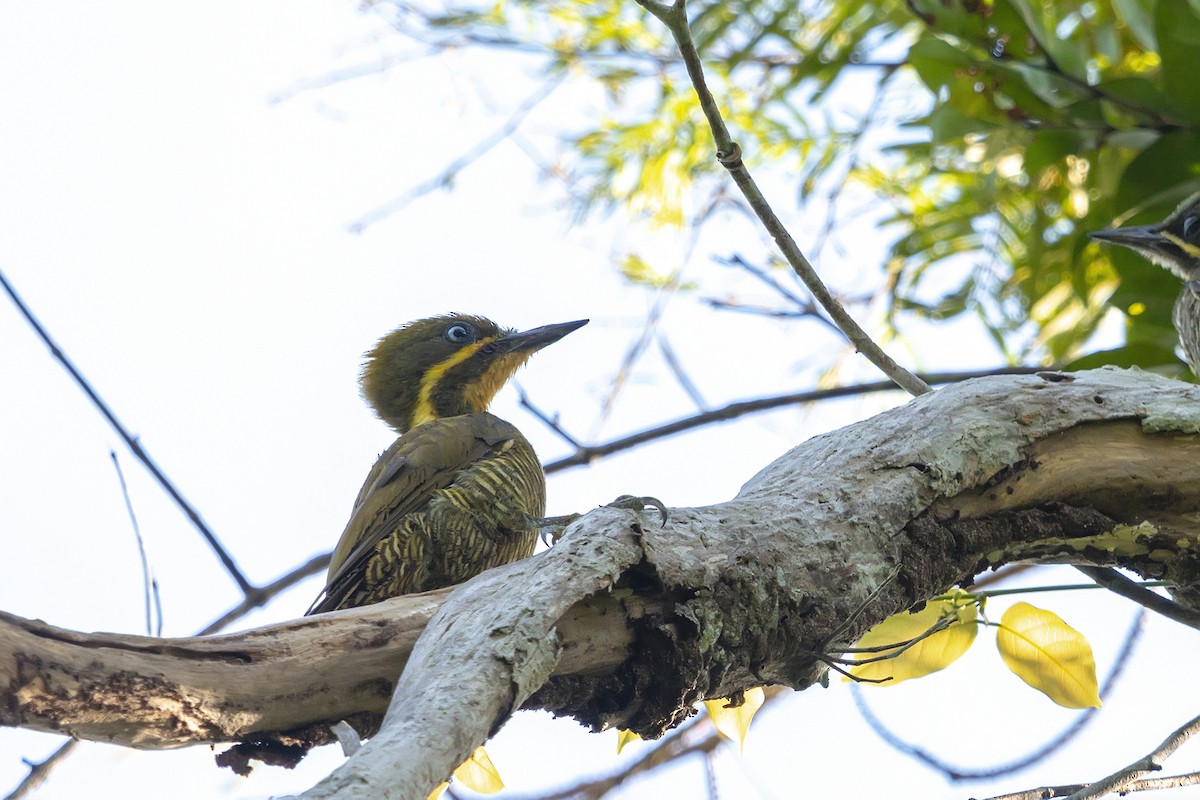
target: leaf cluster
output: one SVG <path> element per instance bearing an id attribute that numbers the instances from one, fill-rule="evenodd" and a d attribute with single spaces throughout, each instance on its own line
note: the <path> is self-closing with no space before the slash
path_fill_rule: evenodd
<path id="1" fill-rule="evenodd" d="M 890 322 L 906 314 L 933 320 L 975 314 L 1011 360 L 1083 365 L 1134 364 L 1180 374 L 1169 310 L 1179 289 L 1176 279 L 1131 254 L 1103 249 L 1085 236 L 1091 230 L 1156 221 L 1200 184 L 1200 88 L 1192 69 L 1200 49 L 1200 3 L 1195 0 L 891 0 L 870 4 L 838 0 L 693 0 L 687 7 L 708 80 L 749 163 L 791 180 L 800 205 L 822 192 L 832 201 L 849 186 L 867 190 L 879 205 L 890 244 L 884 268 Z M 682 66 L 664 31 L 634 3 L 501 0 L 488 6 L 458 5 L 423 19 L 447 41 L 544 53 L 553 72 L 584 75 L 603 87 L 609 105 L 582 130 L 568 133 L 578 213 L 619 211 L 657 226 L 689 226 L 703 221 L 731 200 Z M 1127 343 L 1113 350 L 1083 356 L 1102 319 L 1114 308 L 1123 315 Z"/>

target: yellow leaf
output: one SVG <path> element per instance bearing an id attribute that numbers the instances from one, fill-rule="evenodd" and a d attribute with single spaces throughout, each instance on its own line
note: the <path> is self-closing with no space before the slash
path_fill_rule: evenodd
<path id="1" fill-rule="evenodd" d="M 745 737 L 754 715 L 763 704 L 765 699 L 764 691 L 760 686 L 743 692 L 743 703 L 735 708 L 729 706 L 727 699 L 704 701 L 707 711 L 719 733 L 726 738 L 739 743 L 739 750 L 744 749 Z"/>
<path id="2" fill-rule="evenodd" d="M 477 747 L 472 756 L 453 772 L 453 776 L 469 788 L 477 792 L 487 794 L 498 792 L 503 789 L 504 785 L 495 767 L 486 753 L 483 747 Z"/>
<path id="3" fill-rule="evenodd" d="M 444 792 L 449 787 L 449 781 L 443 781 L 428 795 L 427 800 L 438 800 Z"/>
<path id="4" fill-rule="evenodd" d="M 618 755 L 625 745 L 633 741 L 642 740 L 639 735 L 632 731 L 624 729 L 618 729 L 618 738 L 616 751 Z"/>
<path id="5" fill-rule="evenodd" d="M 1045 694 L 1056 703 L 1067 708 L 1100 707 L 1094 659 L 1090 644 L 1082 634 L 1068 625 L 1055 613 L 1021 602 L 1008 609 L 1001 619 L 996 642 L 1002 658 L 1009 669 L 1029 685 Z"/>
<path id="6" fill-rule="evenodd" d="M 972 645 L 977 633 L 975 601 L 964 590 L 953 590 L 951 599 L 928 601 L 920 612 L 912 613 L 903 612 L 890 617 L 872 628 L 854 645 L 856 649 L 898 645 L 891 651 L 853 654 L 859 661 L 897 652 L 895 657 L 852 667 L 849 671 L 854 677 L 877 681 L 891 678 L 882 684 L 865 684 L 888 686 L 942 670 L 959 658 Z M 902 650 L 905 643 L 929 631 L 943 617 L 954 617 L 956 621 L 947 628 L 937 632 Z"/>

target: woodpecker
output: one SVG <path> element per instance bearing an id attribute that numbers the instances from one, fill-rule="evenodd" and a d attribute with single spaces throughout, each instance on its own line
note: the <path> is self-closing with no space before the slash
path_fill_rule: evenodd
<path id="1" fill-rule="evenodd" d="M 333 553 L 325 587 L 307 614 L 371 604 L 398 595 L 425 591 L 459 583 L 490 568 L 532 555 L 545 507 L 545 484 L 540 462 L 528 441 L 513 425 L 487 412 L 489 402 L 521 365 L 535 352 L 588 323 L 588 319 L 550 325 L 518 333 L 479 316 L 453 314 L 414 321 L 386 335 L 369 353 L 360 379 L 363 395 L 378 416 L 401 435 L 376 461 L 356 499 L 351 516 Z"/>
<path id="2" fill-rule="evenodd" d="M 1088 235 L 1095 239 L 1120 245 L 1132 249 L 1156 264 L 1168 269 L 1183 281 L 1184 286 L 1173 308 L 1173 321 L 1189 366 L 1193 373 L 1200 378 L 1200 193 L 1196 193 L 1183 202 L 1162 222 L 1156 225 L 1128 227 L 1094 232 Z"/>

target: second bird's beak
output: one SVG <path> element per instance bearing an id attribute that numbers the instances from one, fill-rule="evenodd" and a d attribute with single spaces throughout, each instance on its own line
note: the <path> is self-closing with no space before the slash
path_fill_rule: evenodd
<path id="1" fill-rule="evenodd" d="M 1154 225 L 1152 226 L 1135 226 L 1090 232 L 1088 236 L 1093 239 L 1112 243 L 1135 249 L 1152 247 L 1162 241 L 1160 226 Z"/>
<path id="2" fill-rule="evenodd" d="M 526 331 L 508 334 L 495 341 L 495 345 L 501 352 L 530 354 L 542 348 L 559 340 L 571 332 L 587 324 L 589 320 L 586 319 L 544 326 Z"/>

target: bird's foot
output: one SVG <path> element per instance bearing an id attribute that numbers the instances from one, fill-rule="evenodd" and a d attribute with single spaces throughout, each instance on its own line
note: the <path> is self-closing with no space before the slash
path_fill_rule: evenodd
<path id="1" fill-rule="evenodd" d="M 1191 292 L 1194 297 L 1200 298 L 1200 280 L 1190 280 L 1185 283 L 1185 287 Z"/>
<path id="2" fill-rule="evenodd" d="M 536 520 L 536 525 L 540 530 L 540 536 L 544 544 L 550 546 L 557 543 L 569 525 L 584 515 L 575 513 L 566 515 L 543 518 Z"/>
<path id="3" fill-rule="evenodd" d="M 665 523 L 668 519 L 668 510 L 664 503 L 656 498 L 648 496 L 621 495 L 615 500 L 605 505 L 608 507 L 642 512 L 649 508 L 655 509 L 661 518 L 661 525 L 665 527 Z"/>
<path id="4" fill-rule="evenodd" d="M 546 517 L 534 520 L 534 526 L 538 528 L 543 542 L 549 546 L 557 543 L 568 526 L 582 517 L 582 514 L 575 513 L 560 516 Z M 661 523 L 664 527 L 668 517 L 667 506 L 656 498 L 647 496 L 642 497 L 629 495 L 622 495 L 603 507 L 642 512 L 649 508 L 656 509 L 661 519 Z"/>

